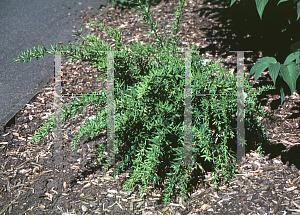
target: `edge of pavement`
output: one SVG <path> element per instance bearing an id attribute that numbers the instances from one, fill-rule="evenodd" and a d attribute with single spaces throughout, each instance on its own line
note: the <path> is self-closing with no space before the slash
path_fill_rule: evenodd
<path id="1" fill-rule="evenodd" d="M 5 132 L 7 127 L 9 127 L 14 124 L 16 123 L 15 118 L 19 111 L 24 108 L 26 104 L 34 98 L 46 85 L 52 81 L 54 81 L 52 79 L 53 75 L 49 75 L 49 76 L 44 78 L 39 84 L 38 87 L 34 88 L 33 93 L 29 94 L 22 99 L 21 101 L 16 104 L 4 118 L 0 123 L 0 131 Z M 86 29 L 85 27 L 85 31 L 82 31 L 82 36 L 85 37 L 86 37 L 91 34 L 91 28 Z M 107 5 L 100 14 L 101 15 L 108 10 L 108 6 L 110 5 Z M 82 38 L 78 38 L 77 42 L 81 44 L 82 44 L 83 40 Z M 62 57 L 62 64 L 64 64 L 69 61 L 67 60 L 69 59 L 63 59 Z"/>

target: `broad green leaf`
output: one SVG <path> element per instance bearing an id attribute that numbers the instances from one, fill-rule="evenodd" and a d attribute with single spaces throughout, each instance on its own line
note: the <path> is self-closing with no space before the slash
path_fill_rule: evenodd
<path id="1" fill-rule="evenodd" d="M 300 51 L 296 51 L 298 52 L 294 52 L 287 56 L 286 61 L 285 59 L 284 65 L 286 65 L 290 63 L 296 59 L 298 58 L 299 60 L 300 55 Z"/>
<path id="2" fill-rule="evenodd" d="M 258 12 L 261 20 L 262 20 L 262 15 L 265 7 L 268 1 L 269 0 L 255 0 L 257 9 Z"/>
<path id="3" fill-rule="evenodd" d="M 235 0 L 231 0 L 231 2 L 230 7 L 237 1 Z"/>
<path id="4" fill-rule="evenodd" d="M 270 76 L 273 81 L 275 87 L 275 83 L 280 69 L 280 63 L 278 62 L 274 63 L 270 63 L 269 70 L 269 74 Z"/>
<path id="5" fill-rule="evenodd" d="M 270 63 L 275 63 L 277 62 L 275 58 L 273 57 L 264 57 L 260 59 L 259 59 L 251 69 L 250 72 L 250 76 L 249 74 L 248 81 L 251 75 L 252 76 L 255 72 L 255 77 L 254 82 L 256 82 L 257 81 L 259 77 L 265 69 L 269 67 Z"/>
<path id="6" fill-rule="evenodd" d="M 299 75 L 299 67 L 295 64 L 292 64 L 288 65 L 281 65 L 280 71 L 282 75 L 283 79 L 288 85 L 291 91 L 291 96 L 294 92 L 296 87 L 296 81 Z"/>

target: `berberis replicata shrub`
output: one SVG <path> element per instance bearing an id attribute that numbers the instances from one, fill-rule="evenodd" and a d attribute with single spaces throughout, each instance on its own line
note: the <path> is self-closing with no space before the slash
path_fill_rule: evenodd
<path id="1" fill-rule="evenodd" d="M 185 61 L 178 51 L 178 42 L 177 33 L 183 6 L 185 1 L 179 3 L 179 7 L 175 14 L 176 21 L 174 23 L 171 35 L 157 33 L 157 24 L 152 23 L 152 15 L 148 6 L 141 5 L 137 8 L 143 10 L 143 19 L 151 26 L 152 32 L 156 37 L 152 44 L 142 45 L 136 42 L 130 49 L 122 44 L 122 34 L 115 28 L 108 29 L 94 22 L 93 25 L 104 29 L 116 42 L 115 49 L 93 36 L 86 37 L 83 44 L 77 44 L 78 48 L 74 47 L 72 43 L 66 47 L 52 46 L 52 51 L 47 51 L 44 46 L 19 56 L 19 61 L 34 58 L 41 59 L 45 53 L 52 54 L 56 51 L 67 51 L 63 53 L 70 56 L 75 60 L 80 59 L 91 64 L 101 70 L 105 70 L 107 60 L 106 53 L 101 51 L 117 51 L 114 58 L 115 78 L 114 84 L 115 106 L 115 137 L 116 163 L 114 167 L 114 176 L 131 167 L 133 171 L 125 184 L 125 190 L 129 191 L 137 184 L 142 184 L 143 188 L 140 192 L 142 195 L 151 182 L 154 187 L 164 183 L 164 199 L 167 204 L 170 200 L 170 196 L 179 188 L 181 195 L 187 198 L 192 179 L 198 176 L 194 173 L 203 168 L 201 163 L 203 159 L 212 163 L 214 170 L 213 174 L 215 187 L 222 176 L 226 180 L 234 176 L 236 154 L 233 149 L 228 146 L 230 142 L 235 143 L 237 104 L 237 78 L 235 74 L 225 72 L 219 63 L 213 63 L 200 57 L 196 52 L 192 52 L 191 58 L 192 94 L 214 94 L 207 96 L 192 96 L 192 154 L 192 164 L 183 164 L 184 156 Z M 87 135 L 93 137 L 106 129 L 107 103 L 104 88 L 101 96 L 86 96 L 76 100 L 68 106 L 63 106 L 63 121 L 75 114 L 77 110 L 91 103 L 101 108 L 94 119 L 87 120 L 72 141 L 73 151 L 81 137 Z M 244 86 L 247 97 L 245 105 L 245 127 L 252 135 L 246 135 L 246 142 L 254 144 L 253 137 L 258 137 L 255 144 L 260 144 L 266 137 L 266 133 L 260 122 L 261 117 L 265 117 L 266 112 L 260 109 L 256 96 L 265 90 L 274 89 L 270 87 L 265 87 L 253 90 L 249 83 L 245 82 Z M 101 144 L 97 150 L 99 156 L 98 161 L 106 166 L 106 170 L 110 167 L 104 155 L 107 149 L 107 144 Z M 40 137 L 44 137 L 52 127 L 54 116 L 46 127 L 42 127 L 43 132 L 39 131 L 30 142 L 38 141 Z M 196 47 L 190 45 L 190 50 L 196 51 Z M 77 32 L 79 37 L 81 32 Z"/>

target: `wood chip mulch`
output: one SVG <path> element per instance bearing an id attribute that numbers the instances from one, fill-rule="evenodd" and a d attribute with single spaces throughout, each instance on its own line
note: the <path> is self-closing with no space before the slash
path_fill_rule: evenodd
<path id="1" fill-rule="evenodd" d="M 271 111 L 273 121 L 269 119 L 265 119 L 261 122 L 268 128 L 269 142 L 265 144 L 265 155 L 259 155 L 253 151 L 247 151 L 245 162 L 238 166 L 236 172 L 237 178 L 231 179 L 228 184 L 221 183 L 219 192 L 213 189 L 211 172 L 206 171 L 202 178 L 203 183 L 197 184 L 188 201 L 184 201 L 179 197 L 172 197 L 170 205 L 163 205 L 161 191 L 149 186 L 144 199 L 139 199 L 139 185 L 128 196 L 123 190 L 124 181 L 128 178 L 130 170 L 120 174 L 116 179 L 112 179 L 112 168 L 107 173 L 98 165 L 95 150 L 100 141 L 105 141 L 103 135 L 99 135 L 93 139 L 84 136 L 76 146 L 76 150 L 72 152 L 70 146 L 71 139 L 86 119 L 97 115 L 97 109 L 90 106 L 86 108 L 84 116 L 81 110 L 73 119 L 69 119 L 62 125 L 63 140 L 62 144 L 63 162 L 58 165 L 54 162 L 53 145 L 54 138 L 52 134 L 48 135 L 38 143 L 28 144 L 31 138 L 44 121 L 49 120 L 49 114 L 53 114 L 54 84 L 52 79 L 16 116 L 16 123 L 0 133 L 0 214 L 99 214 L 255 214 L 300 214 L 300 208 L 299 187 L 300 183 L 299 160 L 300 149 L 299 114 L 299 95 L 297 90 L 293 96 L 287 96 L 284 105 L 279 105 L 279 97 L 277 91 L 268 92 L 260 98 L 262 102 L 262 107 Z M 143 34 L 147 29 L 141 26 L 137 16 L 138 12 L 131 10 L 123 10 L 110 6 L 102 9 L 103 13 L 99 12 L 99 17 L 93 17 L 87 16 L 83 21 L 83 27 L 89 22 L 103 18 L 107 26 L 115 26 L 124 31 L 124 41 L 126 45 L 133 41 L 140 40 L 144 43 L 149 43 L 149 36 Z M 207 47 L 208 43 L 205 38 L 205 30 L 195 29 L 201 20 L 203 29 L 212 28 L 220 25 L 205 15 L 199 16 L 199 11 L 205 7 L 214 7 L 199 0 L 192 2 L 187 2 L 184 9 L 184 15 L 179 35 L 181 39 L 180 47 L 187 47 L 185 42 L 187 38 L 201 47 Z M 95 69 L 80 62 L 64 62 L 62 67 L 63 81 L 63 94 L 71 93 L 82 94 L 91 91 L 99 92 L 104 83 L 96 80 L 97 73 Z M 174 0 L 167 3 L 162 2 L 153 8 L 154 17 L 160 17 L 160 23 L 170 24 L 175 8 Z M 206 56 L 216 60 L 222 57 L 229 63 L 236 63 L 235 54 L 214 56 L 206 52 Z M 96 29 L 92 32 L 102 39 L 113 44 L 101 30 Z M 259 81 L 271 81 L 266 71 Z M 220 44 L 215 43 L 218 53 L 226 52 Z M 67 104 L 73 97 L 63 97 L 62 103 Z M 249 64 L 253 63 L 252 59 L 246 59 Z M 246 75 L 250 72 L 246 69 Z"/>

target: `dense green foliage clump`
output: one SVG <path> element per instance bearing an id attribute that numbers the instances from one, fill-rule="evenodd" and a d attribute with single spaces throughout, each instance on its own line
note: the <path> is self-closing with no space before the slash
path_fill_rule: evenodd
<path id="1" fill-rule="evenodd" d="M 84 43 L 76 48 L 71 44 L 66 47 L 52 47 L 52 52 L 47 50 L 43 47 L 19 57 L 19 61 L 33 57 L 40 59 L 46 53 L 52 53 L 63 50 L 75 60 L 80 59 L 90 63 L 100 71 L 105 71 L 107 59 L 106 53 L 101 51 L 115 51 L 114 62 L 115 73 L 114 77 L 115 113 L 115 138 L 116 164 L 114 168 L 114 176 L 128 168 L 132 168 L 133 172 L 125 185 L 125 190 L 129 190 L 138 183 L 143 185 L 141 195 L 151 183 L 155 186 L 165 183 L 164 197 L 165 203 L 169 202 L 171 196 L 179 188 L 181 195 L 187 198 L 188 188 L 191 184 L 196 171 L 203 168 L 200 159 L 212 162 L 214 170 L 214 183 L 216 187 L 221 175 L 226 180 L 234 175 L 236 155 L 234 151 L 228 147 L 230 141 L 235 143 L 236 124 L 237 104 L 237 78 L 234 74 L 226 73 L 218 63 L 212 63 L 193 52 L 191 61 L 192 89 L 192 94 L 216 94 L 202 97 L 192 96 L 192 139 L 193 164 L 184 164 L 184 139 L 185 81 L 186 63 L 177 48 L 178 39 L 176 36 L 184 2 L 179 2 L 179 7 L 175 15 L 176 20 L 174 23 L 171 41 L 156 32 L 157 26 L 150 22 L 152 18 L 148 7 L 141 6 L 144 12 L 143 18 L 148 22 L 157 38 L 154 44 L 148 44 L 144 46 L 136 42 L 130 49 L 123 45 L 121 34 L 117 29 L 106 29 L 104 25 L 92 24 L 101 28 L 115 40 L 116 44 L 115 49 L 93 36 L 84 37 Z M 80 109 L 91 103 L 101 108 L 94 119 L 87 120 L 72 141 L 72 150 L 83 135 L 88 135 L 92 138 L 106 128 L 107 108 L 107 99 L 103 88 L 102 96 L 96 96 L 84 97 L 63 108 L 63 121 L 72 116 Z M 254 133 L 260 131 L 262 141 L 265 137 L 265 132 L 259 121 L 259 117 L 264 117 L 266 113 L 261 110 L 256 98 L 264 90 L 270 89 L 273 87 L 265 87 L 253 91 L 247 81 L 244 86 L 247 93 L 247 100 L 245 106 L 245 127 Z M 97 150 L 99 157 L 99 162 L 109 168 L 108 159 L 102 158 L 107 149 L 107 144 L 101 144 Z M 44 133 L 38 133 L 32 141 L 37 141 L 46 135 L 52 127 L 48 124 Z M 190 46 L 190 50 L 196 51 L 196 46 Z M 257 119 L 253 119 L 254 114 L 258 115 Z M 79 31 L 77 36 L 81 36 Z"/>

